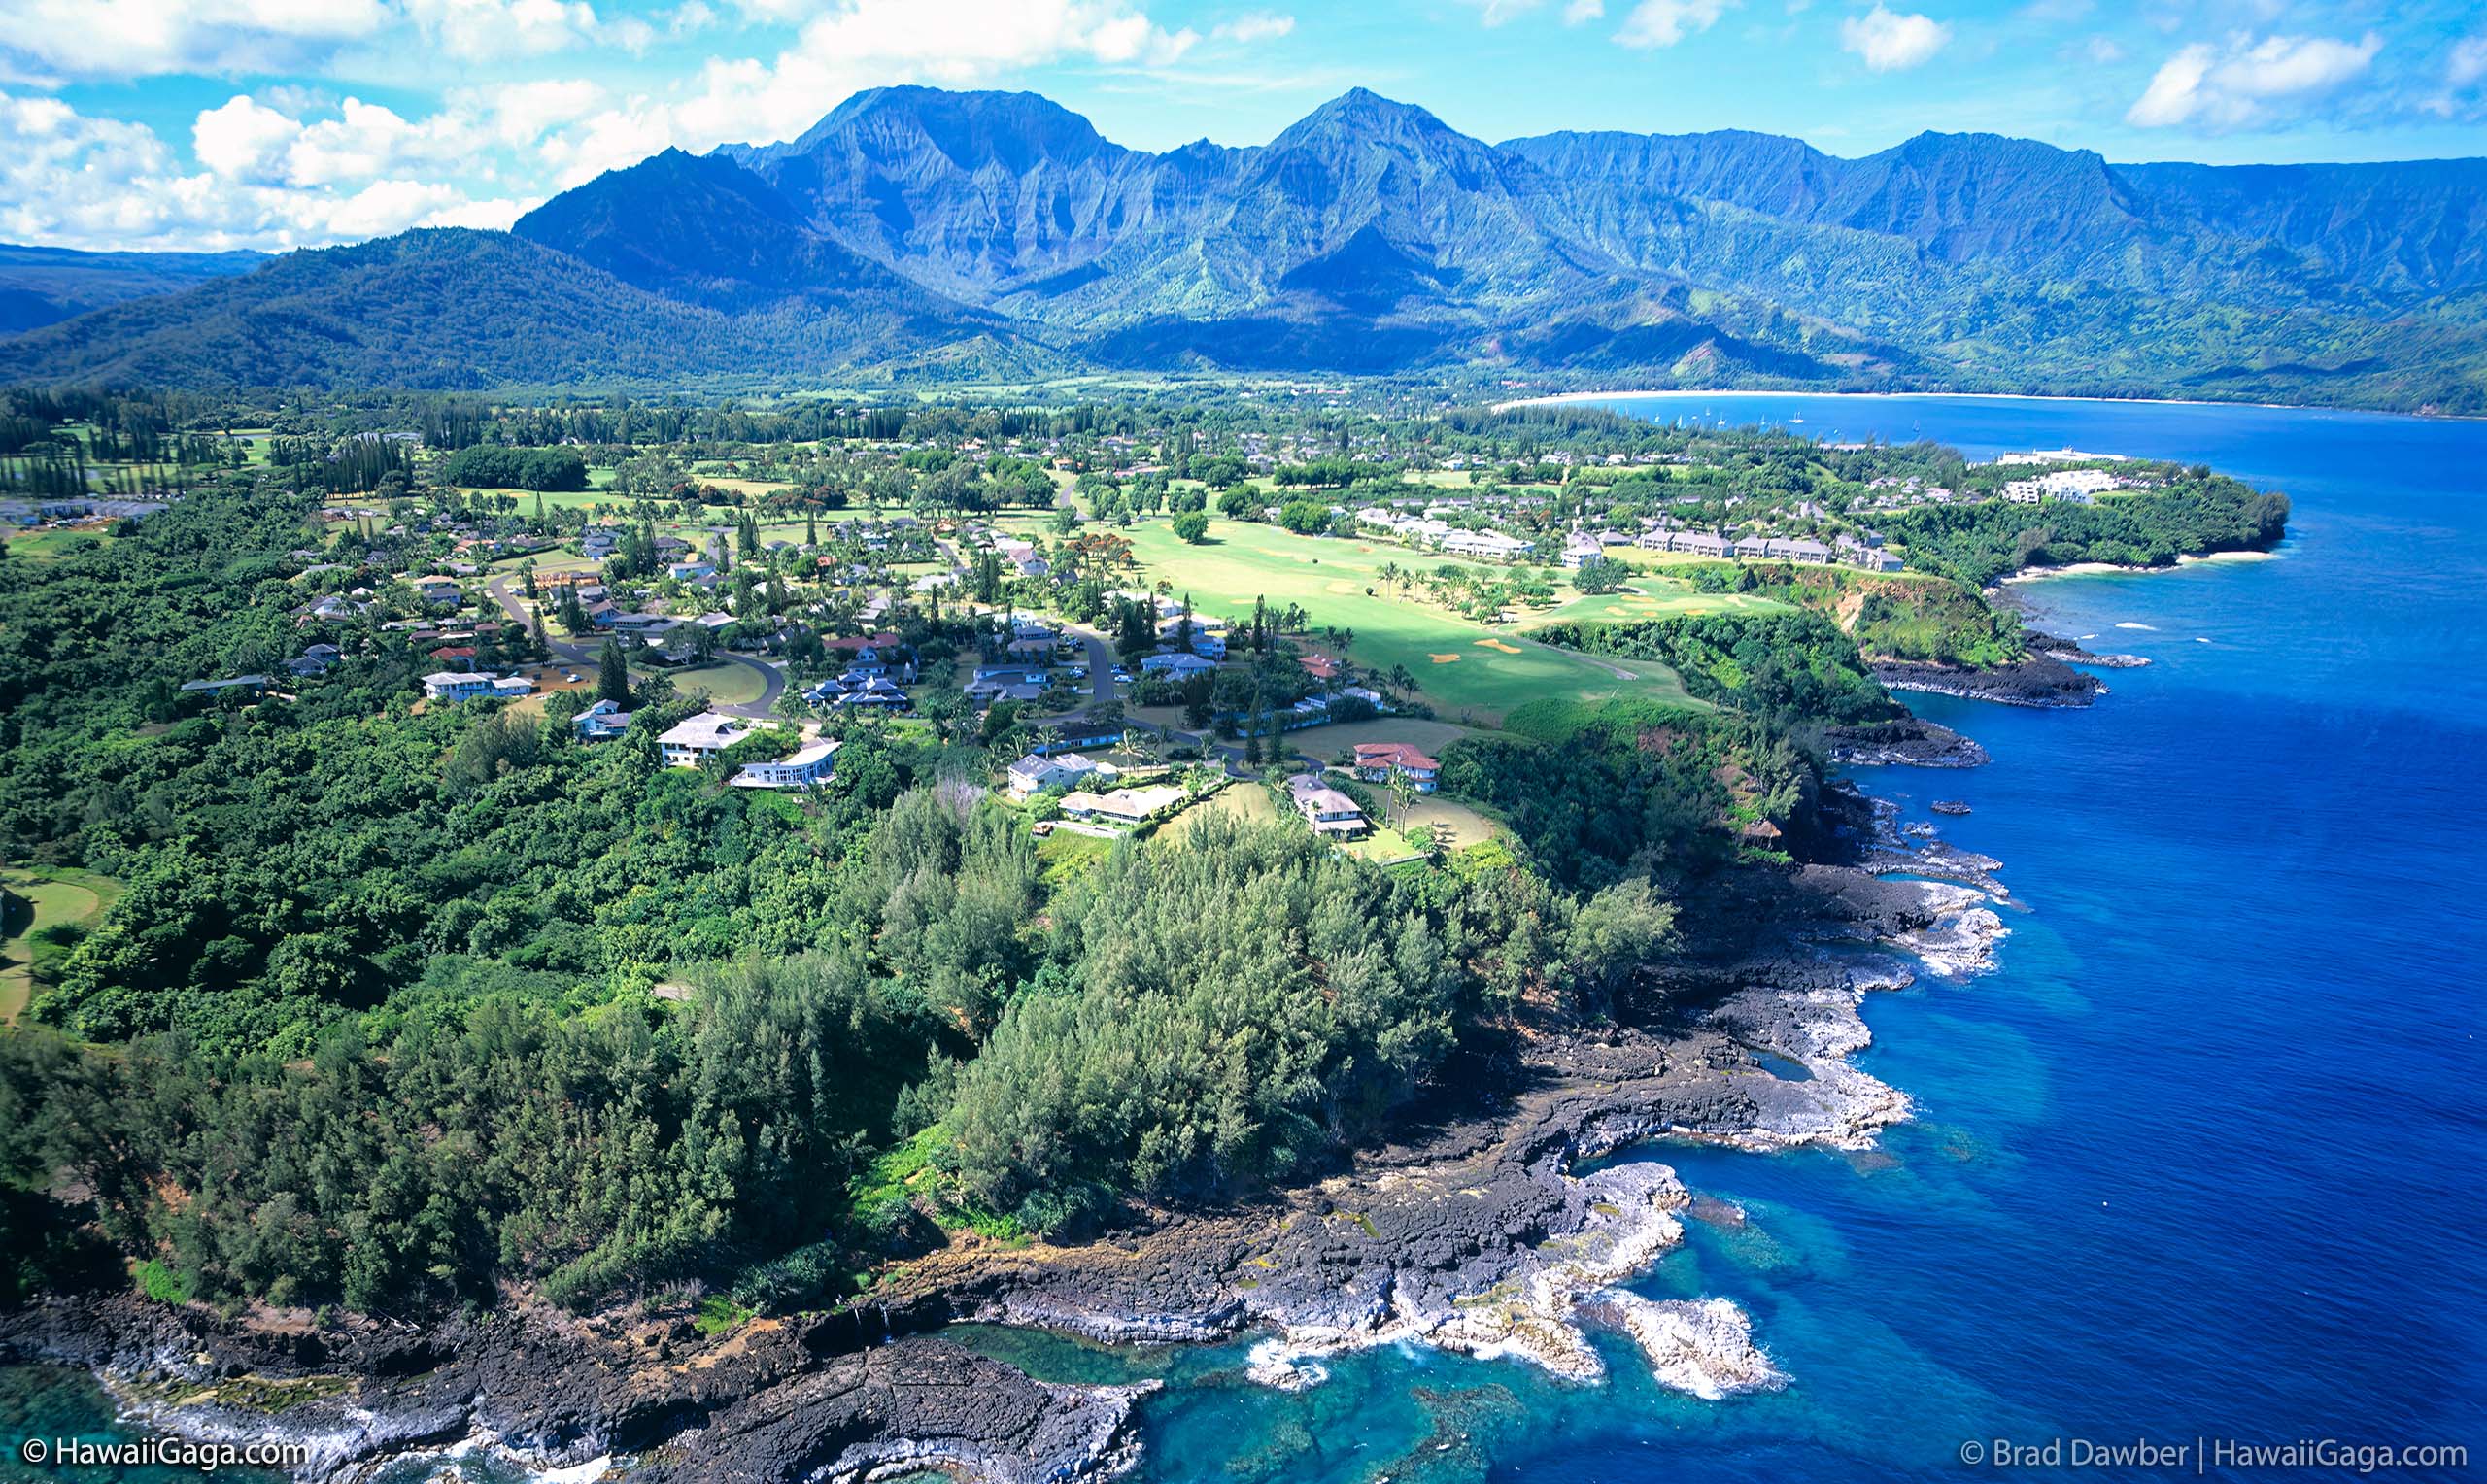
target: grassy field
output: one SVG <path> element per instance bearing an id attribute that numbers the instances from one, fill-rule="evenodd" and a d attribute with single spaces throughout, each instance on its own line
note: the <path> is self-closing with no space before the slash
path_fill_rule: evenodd
<path id="1" fill-rule="evenodd" d="M 766 686 L 758 672 L 749 666 L 730 661 L 719 662 L 668 672 L 679 694 L 686 694 L 695 690 L 705 690 L 716 704 L 746 705 L 759 701 Z"/>
<path id="2" fill-rule="evenodd" d="M 1081 873 L 1105 858 L 1113 848 L 1114 840 L 1057 828 L 1038 842 L 1038 855 L 1042 866 L 1043 878 L 1048 885 L 1057 885 Z"/>
<path id="3" fill-rule="evenodd" d="M 1247 618 L 1257 596 L 1276 606 L 1297 602 L 1321 625 L 1345 626 L 1355 633 L 1351 658 L 1379 670 L 1404 665 L 1436 708 L 1454 720 L 1463 713 L 1487 724 L 1511 706 L 1541 696 L 1685 698 L 1680 680 L 1663 664 L 1589 659 L 1400 599 L 1382 587 L 1378 572 L 1386 563 L 1433 568 L 1447 562 L 1505 575 L 1507 569 L 1411 552 L 1399 546 L 1299 536 L 1275 526 L 1212 521 L 1210 544 L 1191 547 L 1173 535 L 1170 524 L 1151 522 L 1129 532 L 1147 578 L 1165 577 L 1202 612 Z"/>
<path id="4" fill-rule="evenodd" d="M 88 528 L 54 528 L 8 536 L 7 553 L 9 558 L 53 559 L 66 555 L 85 543 L 108 544 L 113 539 L 103 527 Z"/>
<path id="5" fill-rule="evenodd" d="M 1528 629 L 1564 622 L 1630 623 L 1672 616 L 1709 614 L 1736 610 L 1781 610 L 1788 606 L 1775 600 L 1751 594 L 1714 594 L 1698 592 L 1686 586 L 1657 579 L 1643 579 L 1634 586 L 1643 590 L 1575 597 L 1553 609 L 1530 616 L 1520 626 Z"/>
<path id="6" fill-rule="evenodd" d="M 1412 717 L 1386 717 L 1359 723 L 1324 725 L 1289 734 L 1288 739 L 1299 751 L 1328 757 L 1366 743 L 1395 742 L 1412 744 L 1436 755 L 1460 739 L 1475 734 L 1475 729 L 1445 722 Z"/>
<path id="7" fill-rule="evenodd" d="M 119 884 L 106 877 L 71 867 L 13 869 L 0 873 L 0 912 L 6 915 L 0 923 L 0 1024 L 15 1025 L 23 1013 L 34 992 L 31 964 L 33 946 L 28 940 L 35 931 L 62 923 L 91 929 L 119 894 Z"/>

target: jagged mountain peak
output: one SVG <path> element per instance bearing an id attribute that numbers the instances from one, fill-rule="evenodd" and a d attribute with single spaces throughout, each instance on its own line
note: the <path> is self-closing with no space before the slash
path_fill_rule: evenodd
<path id="1" fill-rule="evenodd" d="M 953 90 L 911 84 L 870 88 L 852 95 L 796 140 L 777 145 L 730 147 L 729 153 L 766 174 L 783 160 L 851 150 L 877 158 L 911 150 L 929 149 L 959 168 L 972 170 L 991 164 L 1021 172 L 1046 160 L 1070 164 L 1129 152 L 1102 137 L 1086 118 L 1037 93 L 991 90 Z"/>

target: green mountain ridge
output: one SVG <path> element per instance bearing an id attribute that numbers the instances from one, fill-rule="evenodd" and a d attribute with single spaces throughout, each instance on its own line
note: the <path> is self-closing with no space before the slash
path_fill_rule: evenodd
<path id="1" fill-rule="evenodd" d="M 1130 151 L 1039 95 L 896 87 L 858 93 L 795 141 L 692 155 L 671 150 L 557 196 L 516 223 L 495 252 L 433 233 L 290 256 L 255 272 L 0 341 L 0 380 L 89 380 L 145 374 L 178 382 L 494 386 L 728 378 L 756 381 L 1134 370 L 1511 373 L 1560 384 L 1777 385 L 2259 397 L 2487 411 L 2487 160 L 2327 166 L 2114 165 L 2096 154 L 1992 135 L 1926 134 L 1857 160 L 1762 134 L 1560 133 L 1487 145 L 1421 109 L 1352 89 L 1258 147 Z M 489 310 L 425 298 L 469 292 Z"/>

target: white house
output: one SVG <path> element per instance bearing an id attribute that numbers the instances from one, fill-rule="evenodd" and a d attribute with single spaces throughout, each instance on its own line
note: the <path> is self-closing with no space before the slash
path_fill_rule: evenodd
<path id="1" fill-rule="evenodd" d="M 487 696 L 515 697 L 531 693 L 534 682 L 522 677 L 501 677 L 493 672 L 470 672 L 441 671 L 425 676 L 422 680 L 428 699 L 455 701 Z"/>
<path id="2" fill-rule="evenodd" d="M 835 755 L 840 744 L 833 739 L 808 743 L 784 759 L 748 762 L 732 782 L 734 787 L 764 789 L 799 789 L 816 786 L 832 777 Z"/>
<path id="3" fill-rule="evenodd" d="M 1061 805 L 1065 813 L 1074 818 L 1097 819 L 1134 826 L 1155 813 L 1189 797 L 1185 789 L 1169 784 L 1142 789 L 1119 790 L 1102 795 L 1081 792 L 1067 794 Z"/>
<path id="4" fill-rule="evenodd" d="M 572 717 L 573 730 L 581 741 L 591 743 L 621 737 L 628 729 L 633 714 L 622 710 L 619 704 L 609 698 L 596 702 Z"/>
<path id="5" fill-rule="evenodd" d="M 1107 769 L 1075 751 L 1050 758 L 1035 753 L 1026 754 L 1007 769 L 1007 789 L 1013 799 L 1023 799 L 1050 788 L 1074 786 Z"/>
<path id="6" fill-rule="evenodd" d="M 669 766 L 693 767 L 750 733 L 751 724 L 743 720 L 711 712 L 692 717 L 664 732 L 658 738 L 664 761 Z"/>
<path id="7" fill-rule="evenodd" d="M 1296 808 L 1316 835 L 1350 837 L 1362 833 L 1367 826 L 1359 807 L 1346 794 L 1323 784 L 1316 775 L 1298 774 L 1287 778 L 1286 785 Z"/>

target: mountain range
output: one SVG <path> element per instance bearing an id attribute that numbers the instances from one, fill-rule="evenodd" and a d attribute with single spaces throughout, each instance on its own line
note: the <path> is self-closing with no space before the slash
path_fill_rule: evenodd
<path id="1" fill-rule="evenodd" d="M 2110 163 L 2096 154 L 1992 135 L 1928 134 L 1856 160 L 1764 134 L 1561 133 L 1489 144 L 1361 88 L 1324 105 L 1263 147 L 1131 151 L 1039 95 L 896 87 L 858 93 L 796 140 L 694 155 L 671 150 L 554 197 L 503 233 L 441 230 L 298 253 L 0 339 L 0 380 L 144 380 L 184 384 L 460 387 L 1018 377 L 1079 369 L 1380 372 L 1469 368 L 1644 385 L 1752 383 L 2266 397 L 2465 410 L 2487 409 L 2487 160 L 2248 167 Z"/>

